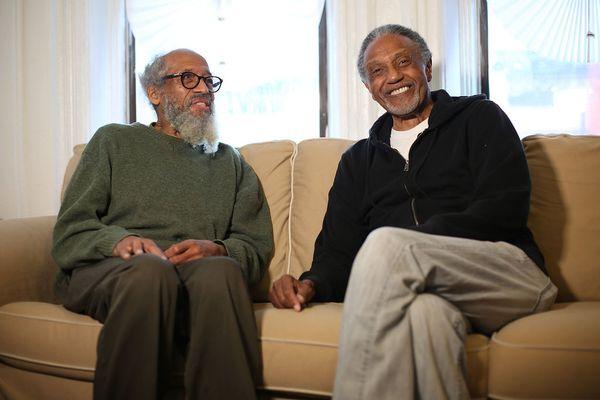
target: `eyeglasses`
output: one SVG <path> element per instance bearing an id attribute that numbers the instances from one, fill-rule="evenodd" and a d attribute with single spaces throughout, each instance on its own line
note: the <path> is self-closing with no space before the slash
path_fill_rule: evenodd
<path id="1" fill-rule="evenodd" d="M 223 81 L 222 79 L 216 76 L 200 76 L 192 72 L 187 71 L 179 73 L 167 75 L 161 78 L 164 80 L 173 78 L 180 77 L 182 85 L 187 89 L 194 89 L 199 85 L 200 81 L 204 81 L 207 88 L 210 93 L 214 93 L 219 90 Z"/>

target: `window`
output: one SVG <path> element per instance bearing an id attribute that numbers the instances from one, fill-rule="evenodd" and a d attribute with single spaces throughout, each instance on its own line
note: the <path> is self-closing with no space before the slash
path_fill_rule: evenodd
<path id="1" fill-rule="evenodd" d="M 537 133 L 600 134 L 600 75 L 600 0 L 487 0 L 487 15 L 489 94 L 491 99 L 498 103 L 510 117 L 521 137 Z"/>
<path id="2" fill-rule="evenodd" d="M 198 52 L 206 58 L 213 74 L 223 78 L 223 87 L 216 95 L 216 114 L 221 140 L 236 147 L 247 143 L 279 139 L 299 140 L 320 135 L 319 58 L 319 24 L 323 11 L 323 1 L 317 0 L 218 0 L 206 1 L 180 0 L 175 2 L 130 0 L 127 5 L 128 17 L 135 40 L 135 74 L 139 74 L 154 55 L 178 48 L 186 47 Z M 136 92 L 136 120 L 148 124 L 155 120 L 155 115 L 137 81 Z"/>

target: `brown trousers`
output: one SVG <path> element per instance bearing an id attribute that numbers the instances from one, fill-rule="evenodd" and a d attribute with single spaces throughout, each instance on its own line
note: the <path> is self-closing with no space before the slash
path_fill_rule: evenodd
<path id="1" fill-rule="evenodd" d="M 119 258 L 110 258 L 99 263 L 74 270 L 67 287 L 59 296 L 63 297 L 65 307 L 72 311 L 88 315 L 104 324 L 98 340 L 96 369 L 94 384 L 94 400 L 136 399 L 159 399 L 168 393 L 175 358 L 185 359 L 184 382 L 187 399 L 256 399 L 255 387 L 260 378 L 260 353 L 254 314 L 240 265 L 233 259 L 226 257 L 211 257 L 190 262 L 177 267 L 153 255 L 144 254 L 125 261 Z"/>

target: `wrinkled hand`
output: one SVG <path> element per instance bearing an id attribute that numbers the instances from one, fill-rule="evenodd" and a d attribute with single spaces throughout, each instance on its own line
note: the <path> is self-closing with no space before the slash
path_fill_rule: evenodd
<path id="1" fill-rule="evenodd" d="M 224 246 L 213 242 L 209 240 L 197 240 L 189 239 L 173 245 L 166 250 L 164 254 L 171 263 L 175 265 L 179 265 L 190 261 L 212 256 L 226 256 L 227 252 Z"/>
<path id="2" fill-rule="evenodd" d="M 313 281 L 307 279 L 300 281 L 289 275 L 285 275 L 274 282 L 269 292 L 269 299 L 276 308 L 294 308 L 295 311 L 301 311 L 310 301 L 314 297 L 315 291 Z"/>
<path id="3" fill-rule="evenodd" d="M 125 260 L 127 260 L 133 256 L 146 253 L 153 254 L 163 259 L 167 259 L 162 251 L 153 240 L 143 238 L 135 236 L 126 236 L 116 244 L 113 250 L 113 255 L 120 257 Z"/>

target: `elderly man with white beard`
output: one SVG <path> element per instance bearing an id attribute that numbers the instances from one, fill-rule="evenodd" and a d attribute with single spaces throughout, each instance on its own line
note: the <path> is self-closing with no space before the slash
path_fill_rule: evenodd
<path id="1" fill-rule="evenodd" d="M 53 256 L 60 268 L 55 291 L 67 309 L 90 316 L 104 324 L 98 340 L 94 392 L 94 399 L 159 399 L 168 391 L 174 361 L 180 354 L 185 360 L 184 382 L 187 399 L 253 399 L 260 374 L 260 355 L 255 321 L 247 286 L 260 280 L 273 249 L 272 230 L 268 206 L 256 175 L 235 149 L 217 141 L 212 101 L 223 80 L 212 75 L 205 59 L 192 51 L 180 49 L 155 58 L 139 77 L 158 119 L 148 126 L 138 123 L 128 125 L 110 124 L 99 129 L 87 146 L 65 194 L 54 232 Z"/>

